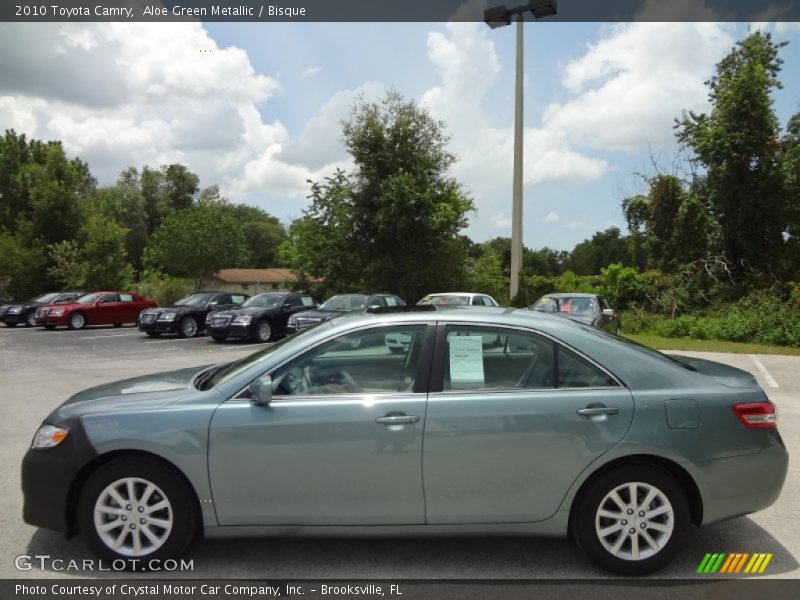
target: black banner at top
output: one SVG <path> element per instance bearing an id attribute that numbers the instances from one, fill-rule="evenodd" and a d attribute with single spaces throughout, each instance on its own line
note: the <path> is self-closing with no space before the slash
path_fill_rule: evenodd
<path id="1" fill-rule="evenodd" d="M 512 10 L 524 5 L 523 18 L 535 21 L 534 12 L 548 22 L 623 22 L 627 21 L 682 22 L 700 21 L 707 22 L 800 22 L 800 0 L 529 0 L 385 0 L 84 0 L 3 0 L 0 4 L 0 21 L 11 22 L 150 22 L 173 21 L 264 22 L 483 22 L 485 9 L 503 6 Z M 557 14 L 549 14 L 557 3 Z"/>

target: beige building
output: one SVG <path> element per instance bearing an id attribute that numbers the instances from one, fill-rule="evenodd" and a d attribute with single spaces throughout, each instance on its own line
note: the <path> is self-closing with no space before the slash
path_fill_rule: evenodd
<path id="1" fill-rule="evenodd" d="M 251 295 L 276 290 L 284 290 L 289 289 L 290 285 L 297 280 L 297 276 L 291 269 L 281 268 L 269 268 L 265 269 L 222 269 L 214 275 L 206 287 L 210 289 L 234 292 L 243 292 Z"/>

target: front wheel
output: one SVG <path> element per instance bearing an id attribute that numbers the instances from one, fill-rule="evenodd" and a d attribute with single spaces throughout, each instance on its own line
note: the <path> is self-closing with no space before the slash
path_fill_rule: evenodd
<path id="1" fill-rule="evenodd" d="M 654 467 L 633 466 L 617 469 L 603 475 L 588 488 L 577 507 L 573 533 L 578 544 L 591 559 L 604 569 L 623 575 L 643 575 L 656 571 L 669 563 L 679 550 L 690 522 L 688 502 L 684 490 L 670 475 Z"/>
<path id="2" fill-rule="evenodd" d="M 89 546 L 97 555 L 110 561 L 137 559 L 146 561 L 167 559 L 181 554 L 194 537 L 197 527 L 197 508 L 193 502 L 191 492 L 176 472 L 157 461 L 137 457 L 117 459 L 102 466 L 91 476 L 80 495 L 78 507 L 79 527 Z"/>
<path id="3" fill-rule="evenodd" d="M 270 323 L 266 320 L 262 320 L 256 324 L 255 333 L 255 338 L 257 342 L 264 343 L 269 341 L 272 337 L 272 331 Z"/>
<path id="4" fill-rule="evenodd" d="M 30 311 L 25 317 L 25 323 L 26 327 L 35 327 L 36 325 L 36 316 L 34 311 Z"/>
<path id="5" fill-rule="evenodd" d="M 190 316 L 185 316 L 187 317 L 183 317 L 179 323 L 178 329 L 178 333 L 179 337 L 183 338 L 187 338 L 196 336 L 198 331 L 198 324 L 195 318 Z"/>
<path id="6" fill-rule="evenodd" d="M 68 323 L 68 327 L 73 330 L 78 330 L 83 329 L 86 325 L 86 318 L 84 314 L 79 312 L 77 312 L 70 315 Z"/>

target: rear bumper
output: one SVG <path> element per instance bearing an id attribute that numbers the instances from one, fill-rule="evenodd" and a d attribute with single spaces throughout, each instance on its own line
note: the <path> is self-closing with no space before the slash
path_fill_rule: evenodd
<path id="1" fill-rule="evenodd" d="M 780 495 L 787 475 L 789 458 L 788 453 L 778 432 L 775 430 L 770 432 L 769 444 L 755 452 L 736 456 L 713 459 L 699 465 L 700 472 L 699 477 L 703 484 L 703 525 L 714 523 L 762 510 L 772 505 Z"/>

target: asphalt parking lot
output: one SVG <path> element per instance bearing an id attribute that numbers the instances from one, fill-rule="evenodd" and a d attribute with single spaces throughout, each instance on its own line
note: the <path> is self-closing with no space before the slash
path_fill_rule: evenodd
<path id="1" fill-rule="evenodd" d="M 47 554 L 54 558 L 81 560 L 92 556 L 79 537 L 66 541 L 63 535 L 33 528 L 23 522 L 19 466 L 35 429 L 49 412 L 70 395 L 87 387 L 132 376 L 237 359 L 264 346 L 240 341 L 219 344 L 204 336 L 190 339 L 169 338 L 150 339 L 133 328 L 91 328 L 80 331 L 9 328 L 0 326 L 0 397 L 4 411 L 2 422 L 0 481 L 5 491 L 0 512 L 0 578 L 33 578 L 75 576 L 119 577 L 109 572 L 73 572 L 33 569 L 21 572 L 15 568 L 15 557 L 24 554 Z M 606 578 L 570 541 L 518 538 L 434 539 L 243 540 L 195 542 L 186 556 L 194 561 L 194 571 L 162 573 L 164 577 L 211 578 L 335 579 L 348 578 L 451 578 L 468 579 L 501 578 Z M 678 560 L 654 577 L 667 578 L 696 577 L 695 571 L 706 552 L 770 552 L 775 554 L 764 577 L 800 578 L 800 469 L 795 458 L 800 450 L 800 357 L 701 353 L 686 353 L 724 362 L 752 372 L 779 408 L 779 428 L 792 456 L 787 482 L 779 501 L 766 511 L 693 532 Z M 147 573 L 149 579 L 161 574 Z"/>

